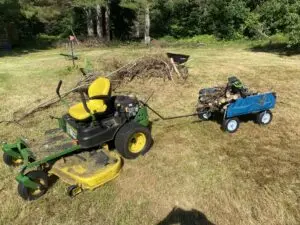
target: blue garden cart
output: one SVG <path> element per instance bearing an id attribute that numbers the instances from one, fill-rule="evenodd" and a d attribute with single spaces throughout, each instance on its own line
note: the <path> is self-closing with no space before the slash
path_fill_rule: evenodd
<path id="1" fill-rule="evenodd" d="M 261 125 L 266 125 L 272 122 L 272 114 L 271 109 L 275 108 L 276 102 L 276 92 L 254 93 L 248 90 L 238 78 L 234 77 L 230 77 L 226 87 L 217 87 L 201 89 L 199 93 L 199 98 L 197 110 L 199 118 L 203 120 L 209 120 L 213 115 L 221 113 L 223 115 L 222 128 L 229 133 L 233 133 L 237 131 L 239 127 L 240 123 L 239 119 L 241 116 L 253 114 L 256 116 L 256 122 Z"/>
<path id="2" fill-rule="evenodd" d="M 255 114 L 256 116 L 256 122 L 261 125 L 266 125 L 272 122 L 272 113 L 270 110 L 274 108 L 276 103 L 276 93 L 272 92 L 267 92 L 269 93 L 257 94 L 245 97 L 242 97 L 229 104 L 228 108 L 224 111 L 224 117 L 222 126 L 224 130 L 230 133 L 234 133 L 238 130 L 240 122 L 239 117 L 244 115 Z"/>

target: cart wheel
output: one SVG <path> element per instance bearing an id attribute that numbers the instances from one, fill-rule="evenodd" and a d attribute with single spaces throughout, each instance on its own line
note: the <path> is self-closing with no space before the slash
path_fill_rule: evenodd
<path id="1" fill-rule="evenodd" d="M 29 200 L 29 201 L 38 199 L 46 193 L 48 188 L 48 174 L 42 171 L 32 171 L 26 174 L 26 176 L 31 180 L 39 184 L 39 188 L 35 190 L 27 187 L 25 187 L 23 183 L 19 183 L 18 188 L 18 192 L 21 197 L 25 200 Z"/>
<path id="2" fill-rule="evenodd" d="M 129 159 L 134 159 L 143 154 L 144 154 L 149 151 L 150 148 L 152 143 L 152 139 L 150 130 L 146 127 L 144 127 L 135 122 L 130 122 L 126 124 L 117 132 L 115 139 L 115 146 L 118 151 L 124 158 Z"/>
<path id="3" fill-rule="evenodd" d="M 23 164 L 23 160 L 21 159 L 17 159 L 11 156 L 6 153 L 4 153 L 3 156 L 3 160 L 6 165 L 16 167 Z"/>
<path id="4" fill-rule="evenodd" d="M 229 118 L 231 119 L 227 119 L 223 121 L 223 123 L 222 128 L 226 131 L 230 133 L 233 133 L 237 131 L 239 127 L 240 123 L 240 122 L 238 118 Z"/>
<path id="5" fill-rule="evenodd" d="M 212 113 L 208 111 L 202 111 L 201 113 L 200 111 L 198 115 L 199 119 L 204 120 L 209 120 L 212 115 Z"/>
<path id="6" fill-rule="evenodd" d="M 258 124 L 263 125 L 267 125 L 271 123 L 273 116 L 271 111 L 268 110 L 257 114 L 257 116 L 256 120 Z"/>

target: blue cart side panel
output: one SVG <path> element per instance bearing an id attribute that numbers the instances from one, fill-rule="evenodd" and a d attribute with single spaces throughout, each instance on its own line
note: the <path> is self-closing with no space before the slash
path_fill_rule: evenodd
<path id="1" fill-rule="evenodd" d="M 243 115 L 255 113 L 271 109 L 275 107 L 276 101 L 276 94 L 271 92 L 267 93 L 249 96 L 244 98 L 240 98 L 235 101 L 234 103 L 230 104 L 226 112 L 226 118 L 229 118 Z"/>

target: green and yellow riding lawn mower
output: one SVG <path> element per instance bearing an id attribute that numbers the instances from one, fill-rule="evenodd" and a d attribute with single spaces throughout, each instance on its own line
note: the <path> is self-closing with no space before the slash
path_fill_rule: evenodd
<path id="1" fill-rule="evenodd" d="M 18 182 L 18 192 L 21 197 L 26 200 L 33 200 L 37 199 L 46 193 L 49 186 L 49 175 L 55 175 L 70 185 L 67 191 L 70 196 L 74 196 L 85 189 L 94 189 L 111 180 L 118 176 L 122 166 L 122 160 L 121 156 L 127 159 L 134 159 L 148 152 L 153 142 L 149 125 L 150 124 L 147 111 L 147 107 L 140 101 L 134 97 L 124 96 L 111 96 L 111 86 L 110 82 L 107 78 L 101 77 L 93 82 L 87 90 L 81 90 L 80 93 L 82 102 L 70 107 L 68 113 L 61 118 L 55 118 L 58 120 L 59 128 L 46 131 L 44 140 L 37 146 L 30 146 L 25 140 L 19 139 L 15 144 L 5 144 L 2 146 L 4 162 L 10 166 L 22 166 L 20 171 L 16 178 Z M 56 91 L 59 97 L 62 81 L 60 81 Z M 109 150 L 108 146 L 112 146 L 117 150 L 119 154 Z"/>

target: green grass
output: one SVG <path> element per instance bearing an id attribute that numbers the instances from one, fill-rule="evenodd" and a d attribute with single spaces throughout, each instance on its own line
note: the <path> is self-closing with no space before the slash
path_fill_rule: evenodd
<path id="1" fill-rule="evenodd" d="M 274 114 L 274 121 L 270 126 L 260 127 L 252 122 L 242 123 L 240 129 L 236 134 L 231 135 L 221 132 L 218 122 L 200 122 L 195 118 L 182 119 L 171 121 L 156 121 L 156 116 L 152 114 L 154 146 L 146 156 L 133 161 L 126 161 L 120 177 L 115 180 L 92 192 L 87 191 L 71 200 L 65 193 L 66 184 L 59 180 L 42 199 L 34 202 L 24 202 L 18 197 L 14 177 L 19 170 L 8 168 L 0 161 L 0 224 L 128 224 L 132 225 L 155 224 L 164 219 L 176 206 L 188 211 L 194 209 L 202 213 L 214 224 L 278 224 L 295 225 L 300 223 L 299 211 L 300 183 L 299 175 L 300 157 L 299 148 L 300 97 L 299 93 L 300 77 L 300 56 L 287 57 L 268 53 L 250 51 L 248 45 L 225 45 L 227 46 L 175 47 L 163 49 L 150 49 L 126 46 L 120 47 L 76 50 L 80 55 L 79 66 L 83 66 L 86 57 L 91 61 L 96 70 L 107 72 L 107 62 L 114 60 L 129 61 L 137 57 L 159 51 L 177 52 L 192 55 L 189 64 L 190 76 L 186 82 L 165 82 L 159 79 L 155 79 L 144 81 L 136 80 L 117 91 L 137 93 L 139 98 L 145 99 L 154 91 L 154 95 L 148 103 L 165 115 L 174 115 L 193 112 L 196 104 L 199 89 L 225 83 L 229 74 L 237 74 L 250 88 L 261 91 L 277 91 L 278 101 Z M 8 56 L 0 58 L 0 104 L 1 120 L 10 119 L 14 110 L 36 105 L 38 99 L 55 96 L 55 88 L 59 79 L 64 79 L 63 90 L 72 87 L 80 77 L 78 71 L 66 69 L 72 64 L 59 55 L 63 48 L 26 54 L 12 57 Z M 33 143 L 43 136 L 43 130 L 56 127 L 56 122 L 49 119 L 49 114 L 58 116 L 67 111 L 64 106 L 59 105 L 38 113 L 22 122 L 21 126 L 0 124 L 0 140 L 12 141 L 19 136 L 26 136 Z"/>

